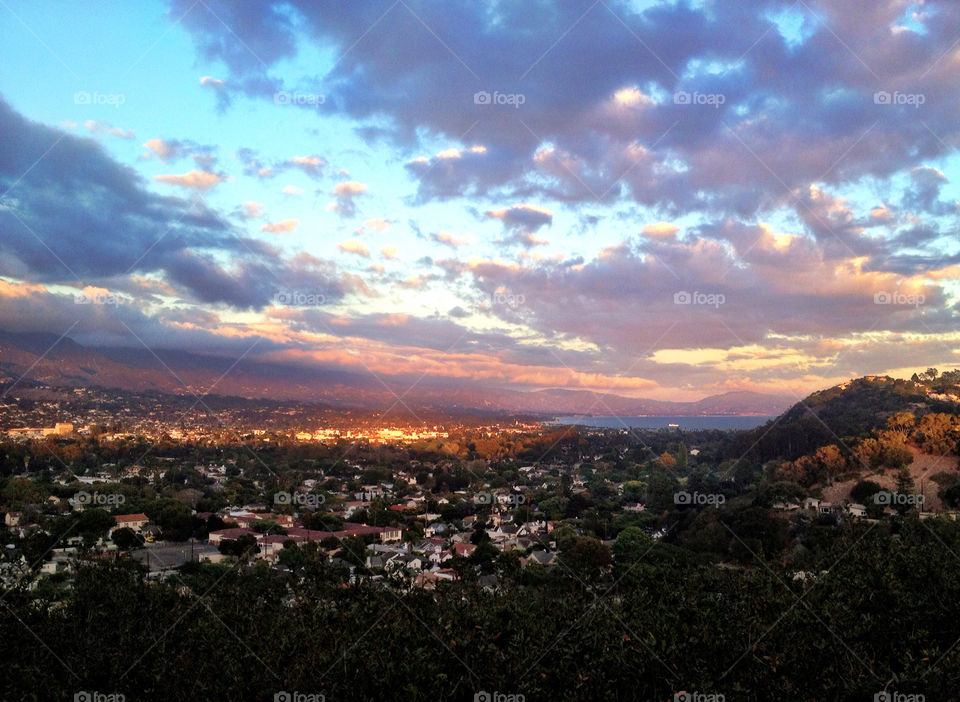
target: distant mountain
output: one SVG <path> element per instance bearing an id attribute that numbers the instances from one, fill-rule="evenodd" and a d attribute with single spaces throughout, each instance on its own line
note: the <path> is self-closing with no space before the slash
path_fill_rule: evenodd
<path id="1" fill-rule="evenodd" d="M 552 389 L 529 392 L 492 388 L 477 383 L 419 382 L 414 378 L 343 372 L 312 366 L 264 362 L 171 350 L 150 351 L 144 348 L 89 348 L 51 334 L 31 334 L 0 331 L 0 383 L 38 384 L 53 387 L 76 387 L 93 386 L 134 391 L 156 391 L 178 394 L 214 392 L 219 395 L 314 402 L 346 408 L 418 411 L 485 411 L 558 415 L 582 414 L 631 416 L 642 415 L 686 416 L 751 414 L 774 415 L 790 406 L 789 397 L 749 392 L 731 392 L 688 403 L 631 398 L 579 390 Z"/>

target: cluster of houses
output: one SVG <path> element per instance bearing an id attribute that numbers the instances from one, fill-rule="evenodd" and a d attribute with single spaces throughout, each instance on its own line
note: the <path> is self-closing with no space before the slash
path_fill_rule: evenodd
<path id="1" fill-rule="evenodd" d="M 50 436 L 71 436 L 74 432 L 74 426 L 72 423 L 58 422 L 52 427 L 32 427 L 14 428 L 8 429 L 6 433 L 8 438 L 15 439 L 27 439 L 40 438 Z"/>
<path id="2" fill-rule="evenodd" d="M 333 513 L 344 520 L 341 528 L 334 530 L 307 529 L 298 512 L 290 513 L 269 510 L 266 504 L 253 504 L 222 510 L 216 514 L 229 527 L 212 531 L 202 552 L 213 561 L 217 561 L 216 550 L 225 541 L 249 537 L 256 542 L 259 551 L 252 557 L 278 567 L 278 558 L 287 543 L 324 542 L 331 561 L 338 558 L 339 545 L 331 543 L 353 537 L 366 537 L 368 544 L 366 566 L 382 576 L 402 576 L 420 586 L 430 588 L 439 580 L 456 578 L 450 562 L 454 557 L 469 557 L 477 547 L 470 540 L 476 529 L 477 516 L 473 515 L 454 520 L 444 520 L 441 515 L 426 511 L 426 496 L 416 493 L 391 506 L 391 510 L 405 513 L 424 523 L 423 538 L 418 541 L 405 538 L 406 528 L 398 526 L 373 526 L 348 520 L 359 510 L 369 508 L 371 499 L 390 495 L 393 485 L 363 485 L 361 491 L 330 507 Z M 506 489 L 483 493 L 482 501 L 491 507 L 484 527 L 491 544 L 500 551 L 517 551 L 530 554 L 521 558 L 521 564 L 552 565 L 556 557 L 547 545 L 555 523 L 542 519 L 535 519 L 520 524 L 514 523 L 512 517 L 517 495 Z M 159 544 L 150 544 L 157 532 L 145 514 L 115 514 L 116 529 L 127 527 L 147 538 L 147 550 L 159 548 Z M 291 497 L 286 495 L 283 504 L 301 504 L 308 493 L 303 492 Z M 306 480 L 301 490 L 316 488 L 316 481 Z M 207 521 L 215 514 L 201 512 L 195 516 Z M 441 505 L 449 501 L 445 498 L 440 498 Z M 269 524 L 269 529 L 257 528 Z"/>
<path id="3" fill-rule="evenodd" d="M 772 505 L 773 509 L 782 512 L 795 512 L 801 510 L 820 515 L 844 515 L 856 518 L 868 518 L 867 505 L 845 501 L 841 502 L 831 502 L 815 497 L 808 497 L 801 501 L 779 502 Z M 953 511 L 933 512 L 926 512 L 921 510 L 918 514 L 920 519 L 927 519 L 935 517 L 943 517 L 953 520 L 957 519 L 958 513 Z M 897 515 L 897 510 L 889 505 L 885 505 L 882 510 L 882 515 L 886 517 Z"/>

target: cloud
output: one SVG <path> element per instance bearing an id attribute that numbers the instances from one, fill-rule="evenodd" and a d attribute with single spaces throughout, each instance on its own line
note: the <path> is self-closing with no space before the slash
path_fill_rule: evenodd
<path id="1" fill-rule="evenodd" d="M 501 220 L 505 228 L 520 228 L 532 233 L 541 227 L 551 225 L 553 220 L 553 213 L 547 209 L 522 203 L 510 207 L 488 211 L 486 217 Z"/>
<path id="2" fill-rule="evenodd" d="M 537 246 L 549 245 L 549 241 L 545 238 L 535 233 L 521 230 L 515 230 L 505 237 L 496 240 L 497 243 L 503 244 L 509 246 L 518 245 L 528 249 Z"/>
<path id="3" fill-rule="evenodd" d="M 274 223 L 269 223 L 261 226 L 261 231 L 271 232 L 275 234 L 284 233 L 289 233 L 295 231 L 299 224 L 299 219 L 285 219 Z"/>
<path id="4" fill-rule="evenodd" d="M 337 199 L 328 205 L 328 209 L 335 212 L 341 216 L 353 216 L 356 212 L 356 208 L 354 202 L 354 198 L 365 193 L 367 189 L 367 184 L 354 181 L 347 181 L 336 184 L 331 194 Z"/>
<path id="5" fill-rule="evenodd" d="M 387 245 L 381 248 L 381 253 L 385 259 L 395 259 L 399 250 L 395 246 Z"/>
<path id="6" fill-rule="evenodd" d="M 253 201 L 245 201 L 242 206 L 243 210 L 243 217 L 246 219 L 257 219 L 263 216 L 264 205 Z"/>
<path id="7" fill-rule="evenodd" d="M 292 56 L 306 40 L 343 57 L 326 78 L 328 102 L 363 128 L 408 147 L 423 133 L 458 141 L 465 133 L 486 149 L 480 154 L 458 146 L 408 162 L 407 169 L 418 181 L 417 201 L 477 196 L 550 197 L 571 202 L 625 199 L 653 207 L 747 216 L 785 201 L 785 194 L 819 181 L 830 187 L 867 176 L 883 178 L 951 152 L 960 132 L 953 111 L 954 62 L 948 58 L 960 26 L 960 8 L 947 0 L 928 0 L 915 31 L 890 31 L 902 24 L 903 2 L 876 3 L 867 10 L 820 0 L 806 13 L 830 18 L 805 24 L 801 35 L 783 31 L 769 2 L 747 7 L 735 0 L 706 3 L 643 3 L 615 0 L 585 10 L 579 4 L 542 0 L 534 13 L 456 0 L 441 7 L 425 3 L 389 8 L 389 26 L 374 27 L 376 41 L 355 42 L 376 21 L 369 8 L 336 8 L 303 0 L 265 2 L 254 7 L 209 0 L 218 17 L 191 12 L 182 20 L 207 58 L 223 61 L 233 79 L 247 82 L 250 93 L 271 101 L 273 87 L 263 71 Z M 520 108 L 474 102 L 476 91 L 509 93 L 519 75 L 524 101 Z M 899 104 L 893 96 L 923 94 L 922 106 Z M 189 0 L 172 0 L 178 11 L 189 9 Z M 651 60 L 637 60 L 638 45 Z M 254 47 L 258 61 L 243 46 Z"/>
<path id="8" fill-rule="evenodd" d="M 0 276 L 42 284 L 93 285 L 111 290 L 130 290 L 144 296 L 146 280 L 152 287 L 151 300 L 159 293 L 193 304 L 225 305 L 239 309 L 260 309 L 270 302 L 273 290 L 280 284 L 321 291 L 331 301 L 361 288 L 359 282 L 340 271 L 334 263 L 301 255 L 284 258 L 277 250 L 261 242 L 243 237 L 228 221 L 198 198 L 191 200 L 155 194 L 135 171 L 114 161 L 99 144 L 25 119 L 0 99 L 0 133 L 5 134 L 5 148 L 0 149 L 0 192 L 6 193 L 5 202 L 16 199 L 16 214 L 0 205 Z M 58 328 L 57 318 L 49 317 L 50 329 Z M 43 231 L 43 241 L 35 234 Z"/>
<path id="9" fill-rule="evenodd" d="M 642 230 L 644 234 L 651 237 L 664 238 L 672 237 L 679 231 L 679 227 L 668 222 L 661 222 L 645 225 Z"/>
<path id="10" fill-rule="evenodd" d="M 393 224 L 388 220 L 378 218 L 374 218 L 363 221 L 362 225 L 355 230 L 355 234 L 360 235 L 369 230 L 375 231 L 378 233 L 383 233 L 389 229 Z"/>
<path id="11" fill-rule="evenodd" d="M 165 162 L 178 154 L 178 149 L 179 145 L 175 142 L 166 142 L 159 138 L 155 138 L 149 140 L 142 145 L 148 149 L 161 160 Z"/>
<path id="12" fill-rule="evenodd" d="M 163 163 L 177 160 L 190 156 L 200 165 L 204 166 L 204 171 L 216 164 L 217 158 L 212 154 L 216 151 L 216 147 L 203 145 L 187 140 L 153 138 L 147 141 L 142 145 L 150 152 L 144 154 L 144 158 L 148 159 L 155 155 Z"/>
<path id="13" fill-rule="evenodd" d="M 93 134 L 108 134 L 126 140 L 132 139 L 136 136 L 134 130 L 128 130 L 116 127 L 106 122 L 94 120 L 88 120 L 84 122 L 84 127 Z"/>
<path id="14" fill-rule="evenodd" d="M 428 235 L 429 239 L 437 243 L 453 248 L 458 248 L 470 243 L 470 237 L 458 237 L 448 232 L 442 231 Z"/>
<path id="15" fill-rule="evenodd" d="M 323 170 L 327 164 L 325 160 L 318 156 L 294 156 L 289 163 L 292 167 L 300 169 L 305 173 L 313 177 L 318 177 L 322 175 Z"/>
<path id="16" fill-rule="evenodd" d="M 349 239 L 338 244 L 338 249 L 345 252 L 369 258 L 370 254 L 369 248 L 362 241 L 355 239 Z"/>
<path id="17" fill-rule="evenodd" d="M 282 191 L 284 195 L 291 196 L 298 196 L 303 193 L 303 189 L 298 187 L 291 184 L 289 184 L 284 187 Z"/>
<path id="18" fill-rule="evenodd" d="M 219 174 L 194 169 L 184 174 L 164 174 L 153 176 L 155 181 L 162 182 L 171 185 L 203 191 L 209 190 L 224 180 L 223 176 Z"/>
<path id="19" fill-rule="evenodd" d="M 202 87 L 213 92 L 216 96 L 218 109 L 222 111 L 226 110 L 231 105 L 231 99 L 227 84 L 224 80 L 215 78 L 208 75 L 200 77 L 199 82 Z"/>

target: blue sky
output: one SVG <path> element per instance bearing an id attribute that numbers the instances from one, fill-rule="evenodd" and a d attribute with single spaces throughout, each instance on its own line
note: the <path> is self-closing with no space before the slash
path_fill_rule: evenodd
<path id="1" fill-rule="evenodd" d="M 0 7 L 0 87 L 13 151 L 0 164 L 0 277 L 8 303 L 0 327 L 65 332 L 85 343 L 172 346 L 203 352 L 243 354 L 255 343 L 263 358 L 513 388 L 572 387 L 658 397 L 691 398 L 731 389 L 802 392 L 855 375 L 957 365 L 958 240 L 956 50 L 960 13 L 950 2 L 889 2 L 865 9 L 827 0 L 805 3 L 533 2 L 524 8 L 501 2 L 229 3 L 220 0 L 81 4 L 6 0 Z M 77 294 L 120 303 L 77 308 Z M 313 296 L 311 305 L 287 303 L 294 296 Z"/>

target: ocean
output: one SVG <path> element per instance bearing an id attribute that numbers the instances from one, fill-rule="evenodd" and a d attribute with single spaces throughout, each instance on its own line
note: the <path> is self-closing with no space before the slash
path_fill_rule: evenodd
<path id="1" fill-rule="evenodd" d="M 579 425 L 602 428 L 622 428 L 626 427 L 648 429 L 675 428 L 682 430 L 704 430 L 708 429 L 725 430 L 741 430 L 755 428 L 774 418 L 774 416 L 760 415 L 755 416 L 724 415 L 720 416 L 689 416 L 681 417 L 659 416 L 643 416 L 629 417 L 599 416 L 585 417 L 571 416 L 559 417 L 553 422 L 564 425 Z M 679 427 L 668 427 L 676 423 Z"/>

